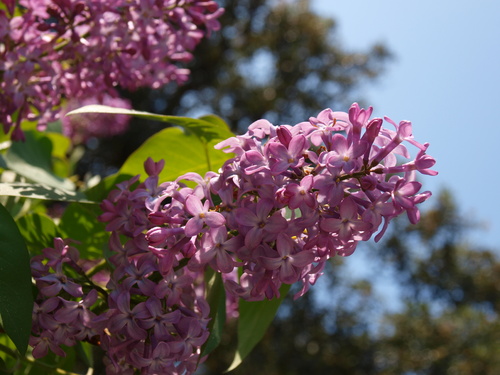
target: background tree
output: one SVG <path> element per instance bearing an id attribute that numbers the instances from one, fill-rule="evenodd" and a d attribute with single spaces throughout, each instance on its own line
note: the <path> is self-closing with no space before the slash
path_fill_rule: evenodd
<path id="1" fill-rule="evenodd" d="M 475 226 L 460 214 L 449 191 L 442 191 L 433 208 L 427 211 L 418 225 L 412 228 L 408 226 L 400 231 L 395 230 L 393 236 L 387 239 L 385 247 L 380 247 L 378 257 L 381 262 L 392 263 L 402 287 L 404 308 L 396 314 L 387 314 L 385 320 L 393 334 L 380 336 L 380 352 L 378 365 L 382 374 L 398 374 L 408 372 L 419 374 L 474 374 L 478 373 L 493 374 L 500 372 L 500 262 L 496 252 L 467 242 L 466 234 Z"/>
<path id="2" fill-rule="evenodd" d="M 391 55 L 383 45 L 375 45 L 366 51 L 350 51 L 339 43 L 334 20 L 320 16 L 312 11 L 308 0 L 278 2 L 267 0 L 247 0 L 225 1 L 219 1 L 226 11 L 219 20 L 223 29 L 203 40 L 194 53 L 196 58 L 188 66 L 191 71 L 190 80 L 180 87 L 173 84 L 160 90 L 141 90 L 131 93 L 122 93 L 131 100 L 134 109 L 171 115 L 194 116 L 213 113 L 221 117 L 237 132 L 243 132 L 250 123 L 264 117 L 270 121 L 278 123 L 296 123 L 307 119 L 326 107 L 346 109 L 354 101 L 359 101 L 359 91 L 362 85 L 378 77 Z M 129 131 L 121 136 L 101 140 L 98 146 L 93 143 L 80 164 L 80 174 L 91 168 L 95 172 L 106 174 L 122 163 L 126 157 L 148 137 L 165 125 L 135 120 Z"/>

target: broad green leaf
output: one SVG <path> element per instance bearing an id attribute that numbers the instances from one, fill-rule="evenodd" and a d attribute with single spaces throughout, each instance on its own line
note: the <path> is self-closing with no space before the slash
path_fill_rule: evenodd
<path id="1" fill-rule="evenodd" d="M 52 171 L 52 151 L 53 147 L 51 139 L 45 135 L 31 131 L 25 132 L 26 142 L 17 142 L 13 143 L 4 156 L 4 160 L 7 167 L 20 175 L 25 177 L 29 180 L 60 189 L 65 190 L 74 190 L 75 186 L 70 180 L 56 176 Z"/>
<path id="2" fill-rule="evenodd" d="M 72 203 L 66 209 L 59 223 L 59 230 L 65 238 L 70 238 L 82 244 L 77 246 L 82 258 L 93 259 L 98 258 L 102 258 L 103 254 L 103 250 L 107 245 L 109 238 L 109 234 L 105 230 L 105 224 L 96 219 L 102 213 L 97 206 L 87 205 L 83 205 L 76 203 Z"/>
<path id="3" fill-rule="evenodd" d="M 0 183 L 0 196 L 11 196 L 45 200 L 50 200 L 70 202 L 76 202 L 94 204 L 98 202 L 88 200 L 83 193 L 79 192 L 63 190 L 52 186 L 29 183 L 14 182 L 16 183 Z"/>
<path id="4" fill-rule="evenodd" d="M 223 119 L 218 116 L 213 114 L 208 114 L 210 115 L 206 115 L 199 117 L 199 120 L 205 121 L 211 123 L 214 127 L 218 129 L 219 139 L 223 140 L 234 136 L 234 133 L 232 133 L 228 125 Z"/>
<path id="5" fill-rule="evenodd" d="M 239 306 L 238 335 L 238 344 L 235 356 L 232 363 L 226 372 L 231 371 L 237 367 L 263 337 L 268 327 L 274 318 L 278 309 L 291 286 L 284 283 L 280 289 L 280 298 L 271 300 L 255 301 L 245 301 L 240 299 Z"/>
<path id="6" fill-rule="evenodd" d="M 6 209 L 0 204 L 0 316 L 4 330 L 15 344 L 19 352 L 24 355 L 26 351 L 31 331 L 33 304 L 30 263 L 29 254 L 22 236 L 16 224 Z"/>
<path id="7" fill-rule="evenodd" d="M 229 129 L 223 120 L 214 115 L 209 115 L 202 117 L 204 118 L 196 119 L 187 117 L 162 115 L 128 109 L 118 108 L 101 105 L 89 105 L 72 111 L 67 114 L 67 116 L 90 113 L 124 114 L 146 119 L 168 123 L 181 126 L 187 129 L 208 142 L 214 139 L 222 140 L 227 138 L 233 136 Z"/>
<path id="8" fill-rule="evenodd" d="M 208 283 L 208 293 L 207 298 L 210 308 L 210 315 L 211 319 L 209 323 L 208 328 L 210 335 L 202 350 L 201 357 L 207 355 L 217 348 L 220 343 L 226 319 L 226 296 L 223 281 L 220 273 L 211 271 L 210 273 L 212 276 Z"/>
<path id="9" fill-rule="evenodd" d="M 208 144 L 204 144 L 198 137 L 184 132 L 178 128 L 167 128 L 157 133 L 144 142 L 126 161 L 118 173 L 133 175 L 144 174 L 144 161 L 149 157 L 153 157 L 157 162 L 160 158 L 165 160 L 165 167 L 160 176 L 160 181 L 165 181 L 174 180 L 181 175 L 190 172 L 195 172 L 203 176 L 207 171 L 219 168 L 230 156 L 222 151 L 213 149 L 213 145 L 219 141 L 217 140 L 210 141 Z"/>
<path id="10" fill-rule="evenodd" d="M 17 220 L 17 224 L 28 248 L 32 254 L 40 253 L 41 250 L 48 247 L 53 247 L 54 238 L 61 237 L 61 235 L 54 221 L 46 215 L 38 213 L 31 213 L 21 217 L 21 218 Z"/>

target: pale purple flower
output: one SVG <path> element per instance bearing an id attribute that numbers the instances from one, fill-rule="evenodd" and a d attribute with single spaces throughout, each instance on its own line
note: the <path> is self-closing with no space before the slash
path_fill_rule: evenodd
<path id="1" fill-rule="evenodd" d="M 383 119 L 369 119 L 373 109 L 362 109 L 355 103 L 348 113 L 325 110 L 307 122 L 277 127 L 263 120 L 253 124 L 247 133 L 220 143 L 218 147 L 228 147 L 237 155 L 225 163 L 217 174 L 212 172 L 203 177 L 190 172 L 173 181 L 160 182 L 159 176 L 164 165 L 149 158 L 144 166 L 149 177 L 139 184 L 138 177 L 120 184 L 101 205 L 104 212 L 100 217 L 111 233 L 109 248 L 114 254 L 109 258 L 114 267 L 106 287 L 108 309 L 95 317 L 93 310 L 97 294 L 95 290 L 84 296 L 77 286 L 66 284 L 62 271 L 68 267 L 81 274 L 84 261 L 62 241 L 32 260 L 33 275 L 41 291 L 35 306 L 32 342 L 39 356 L 51 350 L 60 353 L 60 344 L 72 345 L 78 340 L 98 340 L 107 354 L 107 374 L 132 373 L 134 368 L 145 374 L 166 373 L 192 374 L 198 365 L 200 352 L 209 335 L 210 306 L 204 298 L 207 294 L 204 272 L 208 266 L 222 274 L 230 315 L 237 316 L 237 298 L 254 301 L 279 297 L 281 284 L 302 283 L 295 297 L 301 297 L 318 279 L 330 257 L 352 255 L 359 242 L 375 236 L 376 242 L 382 237 L 392 219 L 406 212 L 412 224 L 419 220 L 419 205 L 430 197 L 431 192 L 420 192 L 421 184 L 415 180 L 417 172 L 433 175 L 434 159 L 426 154 L 428 144 L 420 144 L 413 139 L 410 122 L 392 123 L 396 131 L 383 128 Z M 408 143 L 419 150 L 417 156 L 411 160 Z M 74 294 L 69 300 L 57 295 L 68 291 Z M 171 13 L 175 20 L 184 14 L 184 10 Z M 78 329 L 73 327 L 79 320 L 84 324 Z M 186 187 L 181 180 L 191 181 L 190 187 Z M 401 157 L 410 159 L 405 163 L 400 162 Z"/>
<path id="2" fill-rule="evenodd" d="M 195 269 L 208 263 L 215 270 L 225 273 L 231 272 L 238 264 L 233 258 L 233 254 L 244 244 L 241 236 L 228 238 L 228 232 L 226 227 L 217 227 L 204 234 L 201 241 L 201 247 L 191 260 L 190 266 Z"/>
<path id="3" fill-rule="evenodd" d="M 169 339 L 176 330 L 174 324 L 179 322 L 182 313 L 178 310 L 170 311 L 166 310 L 162 307 L 162 303 L 157 297 L 150 297 L 145 303 L 145 304 L 150 316 L 144 319 L 140 320 L 138 324 L 145 329 L 152 329 L 155 340 L 162 340 Z"/>
<path id="4" fill-rule="evenodd" d="M 281 233 L 277 236 L 276 245 L 277 257 L 264 257 L 258 258 L 266 269 L 279 271 L 279 280 L 284 283 L 291 284 L 297 281 L 301 274 L 301 270 L 306 266 L 312 263 L 315 257 L 313 252 L 305 250 L 301 250 L 297 243 L 285 234 Z"/>
<path id="5" fill-rule="evenodd" d="M 132 308 L 130 305 L 130 294 L 126 292 L 121 292 L 116 299 L 116 308 L 111 310 L 110 310 L 108 326 L 109 330 L 114 333 L 120 333 L 125 334 L 129 337 L 136 340 L 144 340 L 147 336 L 146 331 L 138 325 L 138 320 L 144 319 L 149 317 L 149 313 L 144 302 L 138 304 Z"/>
<path id="6" fill-rule="evenodd" d="M 294 209 L 306 206 L 313 209 L 316 205 L 316 201 L 314 196 L 311 191 L 313 184 L 313 176 L 311 175 L 303 177 L 299 184 L 291 183 L 287 185 L 284 193 L 288 200 L 288 205 L 290 209 Z"/>
<path id="7" fill-rule="evenodd" d="M 53 334 L 49 331 L 44 331 L 38 336 L 31 336 L 29 340 L 29 344 L 33 349 L 32 354 L 34 358 L 41 358 L 47 355 L 49 350 L 59 356 L 64 357 L 66 356 L 66 353 L 60 348 L 58 344 L 55 344 Z"/>
<path id="8" fill-rule="evenodd" d="M 260 199 L 253 209 L 244 207 L 238 208 L 235 214 L 236 216 L 236 220 L 245 230 L 245 245 L 250 248 L 255 248 L 263 241 L 273 241 L 281 231 L 285 230 L 287 224 L 286 220 L 279 211 L 272 213 L 275 204 L 271 201 L 266 199 Z"/>
<path id="9" fill-rule="evenodd" d="M 37 285 L 40 290 L 41 294 L 48 297 L 56 296 L 62 289 L 66 292 L 75 297 L 79 297 L 83 295 L 82 287 L 66 275 L 63 272 L 61 262 L 55 267 L 55 273 L 51 273 L 45 276 L 43 276 L 37 279 Z"/>
<path id="10" fill-rule="evenodd" d="M 189 237 L 194 236 L 202 232 L 204 225 L 206 225 L 211 228 L 215 228 L 224 225 L 225 219 L 223 215 L 217 212 L 209 211 L 210 203 L 207 199 L 202 205 L 200 198 L 194 195 L 189 195 L 187 198 L 185 203 L 186 209 L 193 217 L 188 220 L 185 227 L 185 235 Z"/>
<path id="11" fill-rule="evenodd" d="M 303 164 L 304 160 L 303 154 L 308 147 L 308 143 L 304 135 L 300 134 L 295 136 L 290 140 L 288 145 L 286 146 L 281 143 L 275 142 L 269 142 L 267 149 L 271 158 L 270 165 L 270 169 L 273 174 L 279 174 L 285 171 L 289 168 L 295 168 L 299 167 Z"/>
<path id="12" fill-rule="evenodd" d="M 341 241 L 358 240 L 363 239 L 362 233 L 372 228 L 372 224 L 361 220 L 357 211 L 358 207 L 352 198 L 345 198 L 340 205 L 339 214 L 339 218 L 324 218 L 320 223 L 321 229 L 331 233 L 336 234 Z"/>

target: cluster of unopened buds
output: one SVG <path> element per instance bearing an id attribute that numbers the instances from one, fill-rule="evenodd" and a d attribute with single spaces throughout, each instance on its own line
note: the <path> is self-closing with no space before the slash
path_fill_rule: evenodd
<path id="1" fill-rule="evenodd" d="M 0 0 L 0 121 L 6 134 L 13 128 L 11 136 L 15 140 L 23 139 L 23 133 L 20 127 L 21 120 L 37 121 L 39 129 L 43 129 L 49 122 L 57 120 L 63 100 L 70 98 L 75 101 L 91 98 L 103 102 L 103 93 L 116 99 L 118 87 L 130 91 L 142 87 L 158 88 L 170 82 L 183 83 L 188 79 L 189 71 L 179 65 L 192 59 L 191 52 L 204 36 L 220 27 L 217 18 L 224 12 L 215 1 L 197 0 L 182 1 L 166 0 L 159 1 L 149 0 L 36 0 Z"/>
<path id="2" fill-rule="evenodd" d="M 148 176 L 141 184 L 138 176 L 119 185 L 102 204 L 103 213 L 100 217 L 111 233 L 110 248 L 114 255 L 109 259 L 114 268 L 107 285 L 107 309 L 98 316 L 91 315 L 90 308 L 97 298 L 96 291 L 83 292 L 59 274 L 59 264 L 51 259 L 52 249 L 46 254 L 47 262 L 34 268 L 44 302 L 37 307 L 37 335 L 33 338 L 34 354 L 44 354 L 48 348 L 60 355 L 60 350 L 49 345 L 60 345 L 61 326 L 79 326 L 69 318 L 80 319 L 80 331 L 73 334 L 71 341 L 96 335 L 109 356 L 109 373 L 124 373 L 125 369 L 140 368 L 146 373 L 180 373 L 193 371 L 200 358 L 200 349 L 208 336 L 209 307 L 206 301 L 206 287 L 203 275 L 208 269 L 221 274 L 228 300 L 228 314 L 234 314 L 239 298 L 252 301 L 278 298 L 282 284 L 302 283 L 294 298 L 302 296 L 321 274 L 328 259 L 336 255 L 345 256 L 352 254 L 359 242 L 374 238 L 380 240 L 392 219 L 406 212 L 411 223 L 419 221 L 418 205 L 431 196 L 430 192 L 420 192 L 421 184 L 416 179 L 416 172 L 433 175 L 434 159 L 426 154 L 428 144 L 421 144 L 413 140 L 411 122 L 403 121 L 398 124 L 385 117 L 392 129 L 384 128 L 382 118 L 369 119 L 373 109 L 362 109 L 354 103 L 347 113 L 324 110 L 318 116 L 293 126 L 275 126 L 265 120 L 255 121 L 245 134 L 222 141 L 216 147 L 236 155 L 224 164 L 218 173 L 210 172 L 203 176 L 190 172 L 173 181 L 161 182 L 158 177 L 165 163 L 147 159 L 144 166 Z M 69 249 L 62 263 L 79 264 Z M 79 302 L 71 302 L 56 296 L 62 289 Z M 416 155 L 412 160 L 404 142 L 416 147 Z M 59 312 L 79 309 L 80 314 Z M 53 270 L 41 274 L 43 267 Z"/>

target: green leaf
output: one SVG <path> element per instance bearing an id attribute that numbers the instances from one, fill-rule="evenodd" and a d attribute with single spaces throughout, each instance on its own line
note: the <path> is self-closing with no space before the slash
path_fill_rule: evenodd
<path id="1" fill-rule="evenodd" d="M 31 213 L 21 217 L 21 218 L 17 220 L 17 224 L 28 248 L 32 254 L 39 254 L 42 249 L 49 247 L 53 247 L 54 243 L 54 238 L 61 237 L 61 235 L 54 221 L 46 215 L 38 213 Z"/>
<path id="2" fill-rule="evenodd" d="M 72 167 L 70 161 L 67 156 L 69 150 L 71 146 L 71 140 L 67 137 L 59 133 L 49 132 L 44 132 L 45 137 L 46 136 L 51 140 L 53 147 L 51 154 L 52 167 L 52 171 L 58 176 L 65 177 L 69 175 L 72 171 Z"/>
<path id="3" fill-rule="evenodd" d="M 92 368 L 93 366 L 93 345 L 87 342 L 79 341 L 78 341 L 76 346 L 76 350 L 77 358 L 79 358 L 88 368 Z"/>
<path id="4" fill-rule="evenodd" d="M 65 210 L 59 224 L 59 229 L 65 238 L 70 238 L 81 243 L 78 247 L 81 258 L 92 259 L 103 257 L 103 249 L 108 245 L 109 235 L 105 230 L 105 224 L 96 219 L 102 213 L 97 206 L 83 205 L 76 203 L 71 203 Z"/>
<path id="5" fill-rule="evenodd" d="M 72 111 L 66 114 L 68 116 L 87 113 L 96 113 L 119 114 L 129 115 L 141 118 L 168 123 L 180 126 L 191 131 L 199 137 L 204 139 L 208 142 L 215 139 L 219 139 L 221 140 L 233 136 L 228 127 L 222 119 L 214 115 L 208 115 L 198 119 L 191 118 L 187 117 L 162 115 L 128 109 L 118 108 L 101 105 L 89 105 Z"/>
<path id="6" fill-rule="evenodd" d="M 144 173 L 143 163 L 148 157 L 153 156 L 166 161 L 165 167 L 160 176 L 160 181 L 171 181 L 184 174 L 190 172 L 195 172 L 203 176 L 207 171 L 211 170 L 215 167 L 218 169 L 230 156 L 222 151 L 213 149 L 213 145 L 219 141 L 215 140 L 211 141 L 205 145 L 197 136 L 183 132 L 180 128 L 167 128 L 157 133 L 144 142 L 125 162 L 118 173 L 124 174 L 135 175 Z"/>
<path id="7" fill-rule="evenodd" d="M 176 179 L 180 175 L 190 172 L 195 172 L 203 176 L 205 172 L 218 168 L 231 156 L 213 148 L 215 144 L 234 135 L 226 124 L 221 118 L 214 115 L 207 115 L 197 119 L 186 117 L 161 115 L 145 112 L 99 105 L 89 105 L 70 112 L 67 116 L 89 113 L 123 114 L 171 124 L 181 126 L 185 131 L 174 128 L 167 128 L 152 136 L 137 150 L 130 156 L 122 167 L 119 173 L 132 175 L 143 174 L 143 164 L 146 159 L 154 155 L 166 160 L 167 166 L 160 176 L 161 181 Z"/>
<path id="8" fill-rule="evenodd" d="M 246 301 L 240 299 L 239 304 L 238 337 L 238 344 L 235 356 L 232 363 L 226 372 L 234 370 L 251 351 L 264 335 L 268 327 L 274 318 L 278 309 L 291 286 L 284 283 L 280 289 L 280 298 L 271 300 L 255 301 Z"/>
<path id="9" fill-rule="evenodd" d="M 4 330 L 14 343 L 19 352 L 24 355 L 26 351 L 31 331 L 33 304 L 30 263 L 29 254 L 22 236 L 16 224 L 6 209 L 0 204 L 0 316 Z"/>
<path id="10" fill-rule="evenodd" d="M 209 304 L 211 321 L 209 323 L 208 328 L 210 335 L 205 344 L 200 357 L 210 354 L 220 343 L 226 319 L 226 296 L 223 281 L 220 273 L 209 269 L 211 276 L 210 280 L 207 283 L 208 287 L 207 300 Z"/>
<path id="11" fill-rule="evenodd" d="M 52 186 L 29 183 L 14 182 L 16 183 L 0 183 L 0 196 L 11 196 L 45 200 L 50 200 L 70 202 L 76 202 L 92 204 L 99 203 L 88 199 L 83 193 L 79 192 L 63 190 Z"/>
<path id="12" fill-rule="evenodd" d="M 0 357 L 0 374 L 6 374 L 11 373 L 10 369 L 9 371 L 6 364 L 4 360 Z"/>
<path id="13" fill-rule="evenodd" d="M 213 114 L 209 114 L 209 115 L 200 116 L 198 120 L 202 120 L 203 121 L 208 122 L 213 125 L 213 129 L 217 128 L 217 132 L 218 136 L 217 139 L 224 140 L 226 139 L 234 136 L 234 133 L 232 133 L 228 125 L 223 119 L 218 116 Z"/>
<path id="14" fill-rule="evenodd" d="M 32 181 L 62 190 L 74 190 L 75 186 L 70 180 L 56 176 L 52 171 L 52 151 L 53 147 L 51 139 L 45 135 L 31 131 L 25 132 L 26 142 L 14 142 L 3 157 L 7 168 Z"/>

